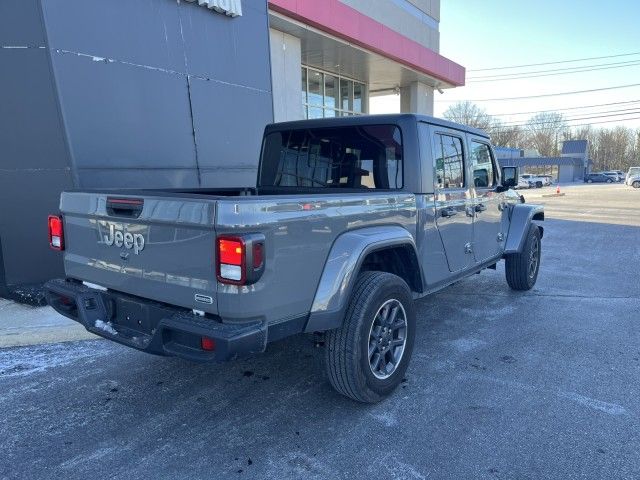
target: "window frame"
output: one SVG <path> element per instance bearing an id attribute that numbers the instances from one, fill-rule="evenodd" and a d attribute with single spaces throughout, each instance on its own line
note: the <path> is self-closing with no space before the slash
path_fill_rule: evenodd
<path id="1" fill-rule="evenodd" d="M 436 153 L 435 149 L 436 145 L 435 146 L 436 137 L 448 136 L 459 140 L 462 148 L 461 152 L 462 156 L 462 171 L 463 179 L 462 186 L 456 187 L 439 187 L 437 181 L 437 169 L 436 156 L 433 157 L 433 183 L 434 191 L 450 191 L 463 190 L 468 188 L 467 170 L 468 166 L 467 157 L 467 148 L 465 138 L 462 136 L 448 131 L 440 130 L 436 130 L 433 132 L 432 145 L 432 150 L 434 154 Z M 442 142 L 440 142 L 440 155 L 443 155 Z"/>
<path id="2" fill-rule="evenodd" d="M 493 185 L 486 187 L 476 187 L 474 182 L 474 188 L 488 190 L 495 189 L 498 184 L 499 184 L 500 178 L 498 175 L 498 171 L 497 162 L 493 151 L 490 144 L 486 141 L 481 140 L 476 138 L 470 138 L 470 153 L 474 151 L 472 147 L 473 143 L 486 146 L 489 152 L 489 154 L 493 172 Z M 472 161 L 469 167 L 473 168 L 474 165 Z"/>
<path id="3" fill-rule="evenodd" d="M 332 72 L 305 65 L 301 65 L 301 85 L 304 84 L 306 89 L 303 96 L 301 91 L 303 115 L 305 119 L 316 118 L 325 118 L 366 115 L 368 112 L 368 104 L 369 94 L 368 85 L 364 82 Z M 319 73 L 321 77 L 322 104 L 313 104 L 309 102 L 309 81 L 311 72 Z M 326 106 L 325 77 L 328 75 L 335 79 L 336 101 L 335 107 Z M 357 111 L 353 108 L 355 103 L 354 96 L 354 92 L 356 84 L 361 87 L 362 91 L 361 104 L 361 111 Z M 341 87 L 343 82 L 349 84 L 348 101 L 348 109 L 344 109 L 342 103 L 342 94 Z M 322 117 L 309 117 L 309 113 L 310 109 L 322 110 Z M 333 112 L 333 115 L 326 115 L 327 111 Z M 303 79 L 303 72 L 307 74 Z"/>
<path id="4" fill-rule="evenodd" d="M 336 127 L 307 127 L 299 129 L 286 129 L 282 130 L 276 129 L 265 133 L 262 143 L 258 168 L 258 177 L 256 186 L 260 191 L 273 192 L 301 192 L 316 193 L 320 192 L 331 193 L 395 192 L 406 191 L 406 152 L 404 134 L 402 127 L 395 123 L 370 123 L 372 124 L 358 125 L 354 124 L 353 127 L 380 126 L 385 126 L 394 127 L 398 132 L 400 136 L 401 153 L 401 186 L 394 188 L 361 188 L 339 187 L 320 187 L 298 186 L 291 186 L 287 185 L 283 186 L 262 185 L 262 180 L 266 145 L 268 136 L 275 133 L 281 133 L 296 130 L 314 130 L 331 129 Z M 388 176 L 388 168 L 386 173 Z"/>

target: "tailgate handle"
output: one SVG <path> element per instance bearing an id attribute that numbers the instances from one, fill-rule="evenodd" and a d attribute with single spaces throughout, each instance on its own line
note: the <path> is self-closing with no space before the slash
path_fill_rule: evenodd
<path id="1" fill-rule="evenodd" d="M 107 197 L 106 207 L 107 213 L 111 216 L 127 217 L 132 218 L 138 218 L 142 211 L 144 202 L 143 199 L 127 198 L 117 198 Z"/>

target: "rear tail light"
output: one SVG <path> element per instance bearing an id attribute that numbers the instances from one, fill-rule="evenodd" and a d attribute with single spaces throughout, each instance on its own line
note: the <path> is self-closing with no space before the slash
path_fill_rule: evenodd
<path id="1" fill-rule="evenodd" d="M 217 278 L 219 282 L 228 284 L 241 285 L 246 285 L 255 283 L 261 276 L 264 270 L 265 263 L 264 254 L 264 236 L 260 234 L 247 234 L 239 236 L 219 236 L 217 239 Z"/>
<path id="2" fill-rule="evenodd" d="M 207 337 L 201 337 L 201 346 L 202 350 L 207 351 L 214 351 L 216 347 L 216 344 L 214 339 Z"/>
<path id="3" fill-rule="evenodd" d="M 60 251 L 64 249 L 64 239 L 63 222 L 61 217 L 59 216 L 50 215 L 48 218 L 48 232 L 49 244 L 52 249 Z"/>

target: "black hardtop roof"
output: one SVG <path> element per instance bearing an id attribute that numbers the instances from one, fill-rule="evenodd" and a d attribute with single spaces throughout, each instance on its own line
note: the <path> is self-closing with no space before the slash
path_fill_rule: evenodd
<path id="1" fill-rule="evenodd" d="M 485 131 L 453 122 L 447 120 L 425 115 L 401 113 L 402 114 L 383 114 L 328 118 L 304 120 L 290 121 L 270 124 L 266 127 L 265 134 L 275 131 L 284 130 L 294 130 L 310 128 L 324 128 L 344 126 L 360 126 L 378 124 L 396 124 L 400 125 L 407 122 L 417 122 L 421 121 L 434 125 L 466 132 L 486 138 L 490 137 Z"/>

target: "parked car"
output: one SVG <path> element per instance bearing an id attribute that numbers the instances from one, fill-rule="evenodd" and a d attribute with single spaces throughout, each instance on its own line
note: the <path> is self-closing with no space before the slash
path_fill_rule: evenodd
<path id="1" fill-rule="evenodd" d="M 624 180 L 624 174 L 621 173 L 623 172 L 615 171 L 607 171 L 601 173 L 611 178 L 615 182 L 620 182 Z"/>
<path id="2" fill-rule="evenodd" d="M 536 175 L 530 174 L 524 174 L 520 177 L 527 181 L 528 181 L 531 186 L 531 187 L 540 188 L 544 185 L 545 180 L 542 178 Z"/>
<path id="3" fill-rule="evenodd" d="M 640 174 L 636 175 L 633 175 L 627 178 L 626 185 L 631 186 L 635 188 L 640 188 Z"/>
<path id="4" fill-rule="evenodd" d="M 520 189 L 525 189 L 534 188 L 534 184 L 529 181 L 525 179 L 521 176 L 519 176 L 517 185 L 513 188 Z"/>
<path id="5" fill-rule="evenodd" d="M 634 176 L 640 175 L 640 167 L 630 167 L 625 177 L 625 182 L 627 182 L 629 178 L 629 177 Z"/>
<path id="6" fill-rule="evenodd" d="M 543 175 L 539 177 L 542 179 L 544 187 L 545 186 L 549 186 L 553 184 L 553 177 L 550 175 Z"/>
<path id="7" fill-rule="evenodd" d="M 609 176 L 605 175 L 602 173 L 590 173 L 585 176 L 584 181 L 586 183 L 612 183 L 615 181 Z"/>
<path id="8" fill-rule="evenodd" d="M 120 190 L 75 190 L 61 193 L 60 214 L 49 217 L 49 246 L 62 252 L 66 277 L 46 283 L 47 302 L 58 312 L 78 322 L 97 335 L 146 352 L 198 361 L 230 360 L 246 354 L 264 351 L 268 343 L 294 334 L 311 333 L 324 336 L 325 364 L 331 384 L 339 393 L 361 402 L 377 402 L 392 392 L 403 379 L 411 357 L 416 333 L 415 298 L 423 297 L 505 260 L 506 281 L 513 290 L 529 290 L 535 285 L 540 266 L 543 206 L 521 203 L 521 197 L 509 190 L 517 179 L 517 167 L 499 169 L 487 134 L 479 130 L 426 116 L 400 114 L 297 121 L 266 126 L 255 188 Z"/>

